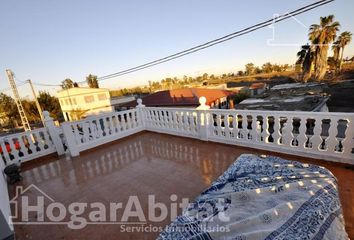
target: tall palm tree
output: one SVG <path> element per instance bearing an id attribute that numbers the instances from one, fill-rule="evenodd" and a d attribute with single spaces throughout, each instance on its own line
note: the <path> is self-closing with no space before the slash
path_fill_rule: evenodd
<path id="1" fill-rule="evenodd" d="M 327 58 L 329 46 L 335 39 L 336 35 L 339 30 L 340 26 L 339 22 L 334 21 L 334 15 L 328 15 L 330 16 L 320 18 L 320 24 L 315 24 L 311 25 L 309 34 L 309 38 L 312 43 L 315 47 L 315 78 L 320 82 L 324 77 L 326 72 L 327 66 Z"/>
<path id="2" fill-rule="evenodd" d="M 338 38 L 338 43 L 340 48 L 339 65 L 339 70 L 341 70 L 342 66 L 343 58 L 344 54 L 344 50 L 347 45 L 351 42 L 352 38 L 352 34 L 353 33 L 346 31 L 342 33 L 341 34 Z"/>
<path id="3" fill-rule="evenodd" d="M 333 58 L 330 59 L 332 59 L 331 64 L 335 71 L 338 72 L 339 68 L 339 63 L 340 53 L 341 49 L 339 40 L 337 40 L 333 43 L 332 48 L 333 54 Z"/>
<path id="4" fill-rule="evenodd" d="M 333 55 L 333 59 L 336 61 L 338 61 L 340 56 L 340 49 L 341 49 L 339 41 L 338 40 L 334 42 L 332 46 Z"/>
<path id="5" fill-rule="evenodd" d="M 310 45 L 303 45 L 300 51 L 297 53 L 298 59 L 296 63 L 299 64 L 301 64 L 302 68 L 302 74 L 301 78 L 303 82 L 307 82 L 310 79 L 311 75 L 311 70 L 313 63 L 314 58 L 313 55 L 314 55 Z"/>

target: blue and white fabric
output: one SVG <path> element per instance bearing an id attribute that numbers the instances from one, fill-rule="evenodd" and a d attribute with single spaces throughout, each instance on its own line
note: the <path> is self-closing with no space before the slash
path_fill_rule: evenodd
<path id="1" fill-rule="evenodd" d="M 191 204 L 184 210 L 182 216 L 178 216 L 160 235 L 157 239 L 188 239 L 205 240 L 216 239 L 245 240 L 268 239 L 349 239 L 345 231 L 343 215 L 337 189 L 336 179 L 330 171 L 322 167 L 314 165 L 285 160 L 275 156 L 261 156 L 246 154 L 240 156 L 228 170 L 221 176 Z"/>

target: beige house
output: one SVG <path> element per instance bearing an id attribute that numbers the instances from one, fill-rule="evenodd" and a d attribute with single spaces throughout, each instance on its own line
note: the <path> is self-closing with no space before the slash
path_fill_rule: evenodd
<path id="1" fill-rule="evenodd" d="M 59 91 L 57 94 L 64 117 L 66 121 L 70 121 L 77 120 L 84 118 L 91 115 L 95 115 L 106 112 L 111 112 L 115 110 L 111 103 L 109 89 L 99 88 L 73 87 L 75 88 L 66 89 Z"/>

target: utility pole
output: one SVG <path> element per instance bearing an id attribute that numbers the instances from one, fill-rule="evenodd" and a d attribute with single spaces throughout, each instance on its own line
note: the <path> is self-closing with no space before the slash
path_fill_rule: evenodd
<path id="1" fill-rule="evenodd" d="M 43 126 L 44 126 L 44 118 L 42 112 L 42 110 L 37 98 L 36 93 L 34 89 L 33 85 L 30 79 L 26 81 L 29 83 L 29 84 L 32 91 L 33 96 L 35 101 L 36 106 L 40 116 Z"/>
<path id="2" fill-rule="evenodd" d="M 30 131 L 31 129 L 23 107 L 21 102 L 20 97 L 18 92 L 17 87 L 14 80 L 14 73 L 9 69 L 7 69 L 6 72 L 8 77 L 9 83 L 11 87 L 14 97 L 15 102 L 17 106 L 20 116 L 23 127 L 25 131 Z"/>

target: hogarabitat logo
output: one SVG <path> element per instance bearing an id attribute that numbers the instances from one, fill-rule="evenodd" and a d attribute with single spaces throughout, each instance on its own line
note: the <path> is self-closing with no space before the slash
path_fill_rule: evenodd
<path id="1" fill-rule="evenodd" d="M 106 204 L 99 202 L 88 203 L 80 202 L 74 202 L 69 204 L 65 204 L 56 201 L 42 190 L 32 184 L 25 188 L 21 186 L 16 188 L 16 195 L 10 202 L 13 207 L 15 215 L 11 216 L 11 221 L 16 225 L 61 224 L 66 225 L 72 229 L 81 229 L 89 225 L 96 224 L 119 224 L 123 226 L 130 225 L 145 225 L 149 222 L 162 222 L 169 217 L 172 222 L 177 216 L 178 209 L 185 209 L 189 204 L 189 199 L 186 198 L 178 199 L 177 195 L 173 194 L 170 197 L 171 202 L 167 205 L 156 201 L 155 195 L 147 195 L 148 205 L 148 213 L 145 214 L 139 199 L 137 196 L 130 196 L 125 205 L 121 202 L 113 202 Z M 221 214 L 219 218 L 222 221 L 230 221 L 227 217 Z M 214 208 L 204 203 L 203 209 Z M 162 229 L 155 229 L 160 231 Z"/>

